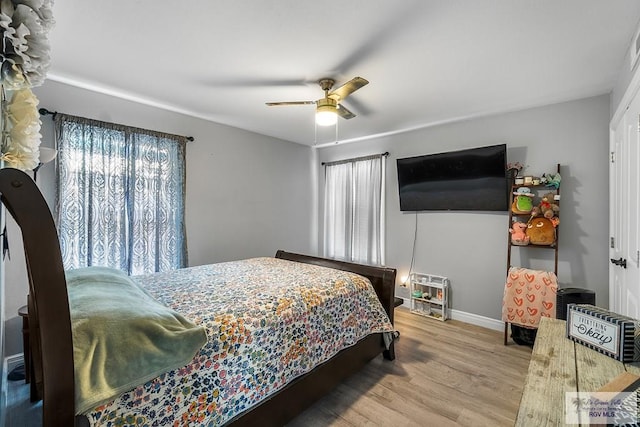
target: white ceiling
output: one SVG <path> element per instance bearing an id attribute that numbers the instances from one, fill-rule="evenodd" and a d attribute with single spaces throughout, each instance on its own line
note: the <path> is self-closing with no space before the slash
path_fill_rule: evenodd
<path id="1" fill-rule="evenodd" d="M 88 1 L 84 0 L 56 0 L 53 11 L 57 26 L 51 31 L 52 61 L 49 78 L 189 114 L 208 120 L 307 145 L 334 142 L 336 130 L 314 127 L 314 106 L 266 107 L 266 101 L 315 100 L 324 95 L 316 82 L 321 77 L 334 77 L 337 86 L 358 75 L 371 81 L 343 102 L 358 117 L 338 122 L 339 141 L 358 140 L 459 119 L 576 99 L 610 92 L 616 83 L 627 49 L 640 20 L 640 0 L 353 0 L 331 1 L 303 0 L 189 0 L 183 1 L 133 0 Z"/>

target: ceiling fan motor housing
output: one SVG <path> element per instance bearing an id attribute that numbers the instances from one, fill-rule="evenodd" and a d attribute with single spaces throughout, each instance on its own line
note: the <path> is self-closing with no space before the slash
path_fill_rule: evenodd
<path id="1" fill-rule="evenodd" d="M 328 78 L 324 78 L 318 81 L 318 82 L 320 86 L 325 92 L 325 93 L 331 89 L 335 83 L 335 80 Z"/>
<path id="2" fill-rule="evenodd" d="M 335 99 L 329 98 L 322 98 L 317 101 L 317 111 L 330 111 L 335 112 L 335 111 L 337 107 L 337 102 Z"/>

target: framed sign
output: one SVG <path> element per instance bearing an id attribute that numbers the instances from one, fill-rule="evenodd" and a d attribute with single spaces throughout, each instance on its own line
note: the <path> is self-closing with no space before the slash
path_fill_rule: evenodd
<path id="1" fill-rule="evenodd" d="M 640 353 L 636 347 L 636 342 L 640 343 L 638 336 L 637 320 L 630 317 L 620 315 L 592 305 L 568 304 L 567 309 L 567 337 L 572 340 L 622 362 L 631 362 L 640 360 Z"/>

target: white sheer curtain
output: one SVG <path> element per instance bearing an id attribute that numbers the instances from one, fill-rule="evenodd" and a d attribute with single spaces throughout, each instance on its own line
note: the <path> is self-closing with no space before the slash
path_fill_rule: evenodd
<path id="1" fill-rule="evenodd" d="M 64 265 L 67 269 L 91 266 L 106 266 L 123 270 L 133 275 L 171 270 L 187 266 L 187 251 L 184 215 L 186 138 L 177 136 L 57 113 L 54 119 L 58 147 L 57 224 Z"/>
<path id="2" fill-rule="evenodd" d="M 324 256 L 326 257 L 367 264 L 384 265 L 384 198 L 385 154 L 325 164 L 324 238 Z"/>

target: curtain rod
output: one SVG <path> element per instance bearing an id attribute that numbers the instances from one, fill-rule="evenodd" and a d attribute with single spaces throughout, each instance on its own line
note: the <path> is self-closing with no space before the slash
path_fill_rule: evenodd
<path id="1" fill-rule="evenodd" d="M 45 108 L 40 108 L 38 111 L 40 115 L 44 116 L 48 115 L 52 115 L 52 117 L 55 121 L 55 118 L 58 113 L 57 111 L 50 111 Z M 185 139 L 191 142 L 195 141 L 194 137 L 190 136 L 186 136 Z"/>
<path id="2" fill-rule="evenodd" d="M 323 166 L 330 165 L 334 165 L 342 163 L 351 162 L 355 161 L 368 159 L 373 158 L 380 156 L 383 157 L 387 157 L 389 154 L 389 152 L 384 152 L 384 153 L 372 155 L 369 155 L 356 158 L 346 159 L 337 161 L 329 162 L 322 162 L 321 165 Z"/>

